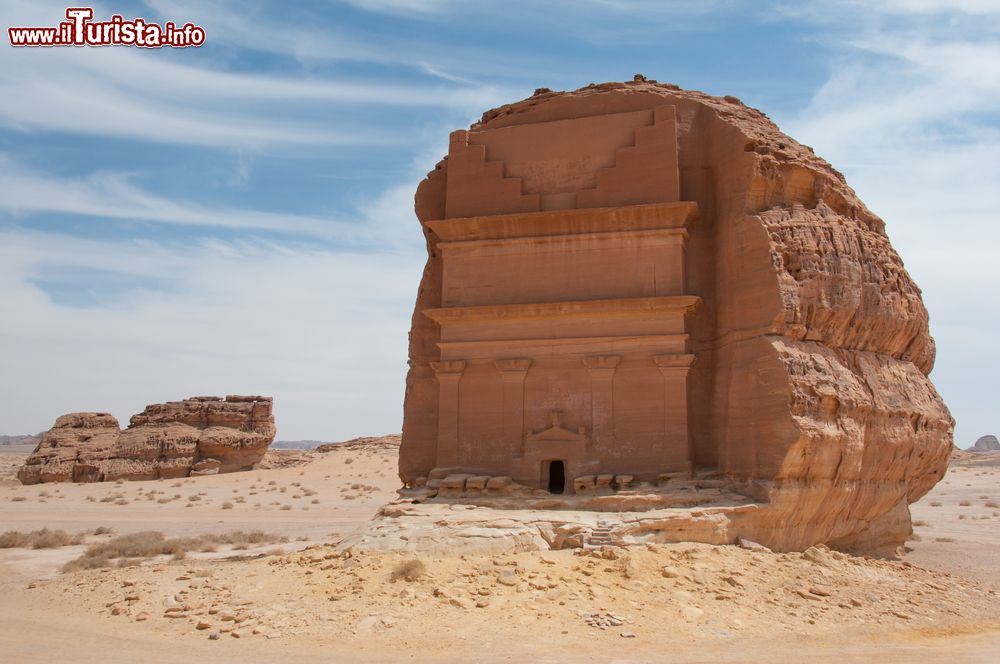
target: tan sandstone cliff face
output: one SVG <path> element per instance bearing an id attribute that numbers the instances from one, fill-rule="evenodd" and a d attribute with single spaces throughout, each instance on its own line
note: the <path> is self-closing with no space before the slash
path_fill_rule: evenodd
<path id="1" fill-rule="evenodd" d="M 779 549 L 798 549 L 823 541 L 843 547 L 886 548 L 900 543 L 909 530 L 908 504 L 923 495 L 943 476 L 952 444 L 953 419 L 927 376 L 934 365 L 934 345 L 919 292 L 885 234 L 883 222 L 860 202 L 841 174 L 807 148 L 782 133 L 766 116 L 730 97 L 721 98 L 642 80 L 589 86 L 570 93 L 545 92 L 489 112 L 472 129 L 489 129 L 673 105 L 676 109 L 681 201 L 697 201 L 700 215 L 689 229 L 686 251 L 687 291 L 703 300 L 690 322 L 691 350 L 697 358 L 687 383 L 691 446 L 694 467 L 713 469 L 744 484 L 747 492 L 768 506 L 740 524 L 741 533 Z M 432 470 L 438 413 L 438 386 L 429 363 L 439 360 L 440 328 L 421 311 L 442 306 L 442 265 L 435 235 L 426 223 L 444 218 L 448 161 L 441 161 L 416 190 L 416 214 L 424 226 L 429 256 L 419 289 L 412 325 L 400 475 L 408 483 Z"/>
<path id="2" fill-rule="evenodd" d="M 171 478 L 249 470 L 262 459 L 276 432 L 270 397 L 249 396 L 196 397 L 181 401 L 147 406 L 143 412 L 132 417 L 128 428 L 120 430 L 116 419 L 108 413 L 71 413 L 58 418 L 53 428 L 43 434 L 41 441 L 19 472 L 18 477 L 23 484 L 66 481 L 83 482 Z"/>

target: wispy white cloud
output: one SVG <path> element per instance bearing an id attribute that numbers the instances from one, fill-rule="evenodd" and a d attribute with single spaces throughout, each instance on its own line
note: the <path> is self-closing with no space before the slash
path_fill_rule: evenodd
<path id="1" fill-rule="evenodd" d="M 101 218 L 244 230 L 266 230 L 356 243 L 364 240 L 365 227 L 337 220 L 282 213 L 263 212 L 257 210 L 207 206 L 175 201 L 153 193 L 135 184 L 130 174 L 115 172 L 97 172 L 81 177 L 63 177 L 31 170 L 0 152 L 0 189 L 6 193 L 0 198 L 0 210 L 13 215 L 40 213 L 61 213 Z"/>
<path id="2" fill-rule="evenodd" d="M 182 144 L 248 149 L 271 146 L 392 145 L 405 139 L 390 126 L 375 126 L 354 115 L 350 117 L 339 111 L 366 107 L 432 107 L 453 109 L 476 108 L 499 99 L 499 90 L 489 87 L 442 88 L 350 83 L 326 80 L 287 80 L 267 76 L 228 73 L 175 64 L 147 53 L 127 50 L 94 50 L 83 57 L 72 49 L 56 49 L 44 51 L 7 49 L 0 53 L 0 86 L 19 93 L 0 100 L 0 126 L 25 131 L 45 130 Z M 323 119 L 303 119 L 303 110 Z"/>
<path id="3" fill-rule="evenodd" d="M 526 13 L 535 13 L 540 7 L 538 3 L 513 0 L 504 4 L 486 3 L 471 3 L 461 0 L 345 0 L 345 3 L 367 11 L 407 16 L 432 15 L 444 16 L 449 13 L 491 14 L 498 16 L 522 16 Z M 734 5 L 736 0 L 672 0 L 668 2 L 649 2 L 645 0 L 551 0 L 543 5 L 552 10 L 551 14 L 562 15 L 565 21 L 573 20 L 574 14 L 582 11 L 641 12 L 645 15 L 681 14 L 701 14 L 716 11 L 721 7 Z"/>
<path id="4" fill-rule="evenodd" d="M 345 4 L 349 4 L 364 10 L 376 12 L 411 14 L 421 14 L 438 13 L 459 7 L 463 3 L 459 0 L 345 0 Z"/>
<path id="5" fill-rule="evenodd" d="M 440 76 L 437 83 L 418 84 L 388 80 L 375 82 L 359 79 L 304 74 L 295 77 L 217 70 L 183 63 L 164 53 L 122 48 L 88 49 L 20 49 L 0 48 L 0 88 L 18 91 L 0 99 L 0 127 L 23 131 L 53 131 L 168 143 L 251 150 L 273 146 L 321 147 L 398 144 L 406 138 L 391 125 L 375 125 L 356 111 L 365 108 L 436 108 L 461 113 L 496 103 L 507 92 L 494 86 L 471 83 L 458 77 Z M 0 9 L 0 22 L 9 25 L 54 25 L 62 15 L 63 5 L 45 5 L 46 11 L 31 3 L 16 0 Z M 267 33 L 266 25 L 256 25 L 261 40 Z"/>
<path id="6" fill-rule="evenodd" d="M 287 438 L 318 437 L 336 438 L 399 429 L 409 313 L 422 266 L 422 256 L 357 253 L 303 248 L 272 243 L 205 241 L 168 244 L 144 242 L 103 242 L 42 233 L 0 231 L 0 308 L 11 313 L 0 328 L 0 346 L 18 351 L 0 353 L 0 399 L 6 406 L 0 413 L 0 431 L 30 431 L 48 426 L 57 414 L 78 410 L 111 410 L 122 419 L 141 409 L 144 404 L 203 393 L 265 393 L 274 395 L 280 435 Z M 124 298 L 86 308 L 58 306 L 38 284 L 56 265 L 61 275 L 76 269 L 112 270 L 126 282 L 142 277 L 170 282 L 169 290 L 126 290 Z"/>
<path id="7" fill-rule="evenodd" d="M 263 232 L 294 238 L 300 243 L 317 242 L 323 245 L 350 248 L 362 253 L 418 254 L 423 251 L 423 239 L 413 213 L 413 191 L 426 169 L 441 157 L 436 143 L 414 159 L 401 183 L 391 185 L 378 195 L 352 202 L 335 217 L 313 216 L 202 204 L 161 196 L 136 183 L 136 176 L 128 173 L 99 171 L 80 177 L 59 176 L 33 170 L 0 152 L 0 190 L 7 192 L 0 200 L 0 219 L 30 219 L 37 214 L 74 215 L 94 218 L 214 229 L 239 236 Z"/>

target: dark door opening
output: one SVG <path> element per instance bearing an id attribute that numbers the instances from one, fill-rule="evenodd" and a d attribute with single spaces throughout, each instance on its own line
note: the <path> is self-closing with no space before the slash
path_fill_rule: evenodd
<path id="1" fill-rule="evenodd" d="M 563 461 L 549 461 L 548 491 L 552 494 L 563 494 L 565 486 L 565 470 Z"/>

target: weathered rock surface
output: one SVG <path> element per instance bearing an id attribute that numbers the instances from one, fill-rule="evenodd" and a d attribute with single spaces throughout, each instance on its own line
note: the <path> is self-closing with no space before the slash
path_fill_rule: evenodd
<path id="1" fill-rule="evenodd" d="M 979 438 L 972 447 L 968 448 L 967 451 L 972 452 L 985 452 L 1000 451 L 1000 442 L 995 435 L 987 435 Z"/>
<path id="2" fill-rule="evenodd" d="M 17 474 L 23 484 L 66 481 L 85 482 L 171 478 L 249 470 L 262 459 L 276 432 L 270 397 L 233 395 L 225 397 L 195 397 L 181 401 L 149 405 L 143 412 L 132 417 L 128 428 L 120 431 L 118 421 L 109 413 L 72 413 L 59 417 L 52 429 L 44 433 L 38 445 Z"/>
<path id="3" fill-rule="evenodd" d="M 666 275 L 683 274 L 682 289 L 665 295 L 694 298 L 683 318 L 684 350 L 693 356 L 686 382 L 686 441 L 669 428 L 683 416 L 667 412 L 664 448 L 688 455 L 692 468 L 710 469 L 740 486 L 761 505 L 725 537 L 744 536 L 776 550 L 803 549 L 818 543 L 887 550 L 899 545 L 910 529 L 908 507 L 943 477 L 952 443 L 953 419 L 928 377 L 936 353 L 921 295 L 885 234 L 884 223 L 859 200 L 842 175 L 809 148 L 784 135 L 766 116 L 731 97 L 720 98 L 638 78 L 634 82 L 593 85 L 568 93 L 543 92 L 488 112 L 467 132 L 454 132 L 450 154 L 417 188 L 415 204 L 429 253 L 412 318 L 400 474 L 409 487 L 443 467 L 449 474 L 506 475 L 538 487 L 550 471 L 512 463 L 519 453 L 506 440 L 559 448 L 549 459 L 566 458 L 565 449 L 586 449 L 595 469 L 577 475 L 630 474 L 641 480 L 662 411 L 663 390 L 652 379 L 620 400 L 614 393 L 640 373 L 679 366 L 679 359 L 643 364 L 593 332 L 607 322 L 594 305 L 583 314 L 565 302 L 661 295 Z M 606 295 L 626 278 L 600 264 L 606 279 L 591 286 L 590 274 L 566 267 L 557 251 L 571 244 L 624 234 L 635 238 L 636 255 L 660 217 L 693 202 L 697 213 L 674 225 L 684 232 L 682 265 L 654 261 L 642 286 L 624 295 Z M 561 155 L 529 162 L 502 140 L 501 130 L 532 132 L 533 140 L 587 118 L 615 128 L 640 111 L 656 117 L 635 130 L 635 141 L 596 159 L 583 155 L 575 171 Z M 551 367 L 553 328 L 530 327 L 532 318 L 565 314 L 585 323 L 571 326 L 576 345 L 594 345 L 599 356 L 583 358 L 591 379 L 562 378 Z M 619 175 L 636 163 L 646 163 L 655 145 L 677 163 L 677 174 L 665 167 L 661 187 Z M 545 416 L 528 410 L 542 404 L 565 413 L 566 426 L 542 431 L 524 422 Z M 510 291 L 503 270 L 530 275 L 533 300 Z M 676 154 L 669 146 L 670 132 L 654 136 L 660 117 L 676 117 Z M 523 334 L 508 333 L 509 347 L 495 332 L 518 318 L 527 321 Z M 492 272 L 476 281 L 475 261 L 489 260 Z M 457 288 L 447 285 L 457 270 L 472 275 Z M 652 312 L 642 321 L 653 329 L 667 315 Z M 579 139 L 605 143 L 607 132 L 596 131 Z M 602 427 L 617 447 L 602 448 L 598 435 Z M 603 383 L 609 395 L 603 407 L 593 398 Z M 554 273 L 537 256 L 553 256 Z M 633 421 L 616 422 L 637 407 Z M 568 474 L 565 486 L 574 487 L 577 474 Z M 442 446 L 453 464 L 441 463 Z M 559 236 L 544 225 L 559 224 Z"/>

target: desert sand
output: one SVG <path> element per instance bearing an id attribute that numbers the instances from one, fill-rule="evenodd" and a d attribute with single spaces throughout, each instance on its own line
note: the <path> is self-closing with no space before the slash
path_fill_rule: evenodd
<path id="1" fill-rule="evenodd" d="M 1000 499 L 1000 455 L 958 453 L 946 478 L 913 509 L 916 533 L 901 561 L 865 559 L 819 548 L 800 553 L 771 553 L 697 543 L 462 556 L 343 552 L 334 545 L 395 497 L 397 447 L 376 442 L 343 447 L 326 453 L 272 451 L 259 471 L 168 481 L 20 486 L 13 475 L 25 452 L 0 454 L 0 531 L 30 531 L 45 527 L 74 533 L 112 527 L 114 534 L 87 535 L 87 544 L 107 541 L 116 535 L 154 529 L 172 537 L 257 529 L 288 540 L 237 550 L 223 544 L 214 552 L 189 552 L 183 560 L 161 555 L 136 566 L 61 572 L 62 565 L 82 554 L 86 544 L 47 549 L 0 548 L 0 650 L 10 662 L 184 662 L 199 658 L 217 662 L 320 661 L 563 661 L 599 657 L 615 661 L 731 662 L 772 661 L 775 656 L 818 661 L 994 662 L 1000 646 L 997 594 L 1000 589 L 1000 509 L 986 505 Z"/>

